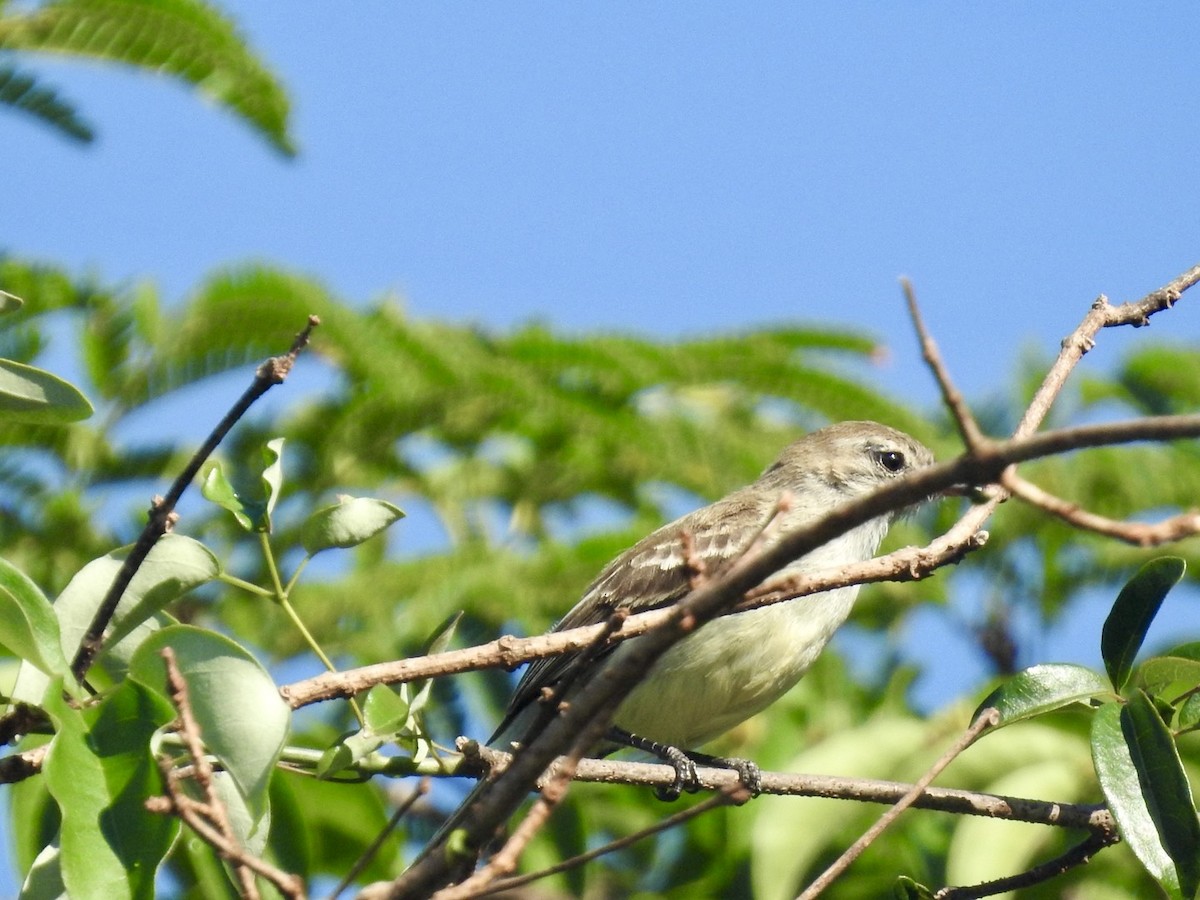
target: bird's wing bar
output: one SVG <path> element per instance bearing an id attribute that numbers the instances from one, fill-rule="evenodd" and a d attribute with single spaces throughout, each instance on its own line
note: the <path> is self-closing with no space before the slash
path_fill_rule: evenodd
<path id="1" fill-rule="evenodd" d="M 693 576 L 700 575 L 690 565 L 683 534 L 690 534 L 692 546 L 690 562 L 701 564 L 708 575 L 715 575 L 741 554 L 758 530 L 731 529 L 718 504 L 698 511 L 657 530 L 609 563 L 586 590 L 580 600 L 551 630 L 557 632 L 604 622 L 620 606 L 636 613 L 668 605 L 687 593 Z M 491 740 L 504 732 L 527 706 L 537 700 L 544 688 L 554 686 L 566 675 L 578 657 L 578 651 L 535 660 L 531 663 L 516 687 L 503 720 Z M 608 647 L 597 658 L 607 655 L 614 648 Z M 726 503 L 739 499 L 734 495 Z"/>

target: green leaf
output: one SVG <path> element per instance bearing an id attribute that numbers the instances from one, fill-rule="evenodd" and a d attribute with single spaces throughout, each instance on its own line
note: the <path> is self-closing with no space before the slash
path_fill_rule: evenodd
<path id="1" fill-rule="evenodd" d="M 60 0 L 41 4 L 22 15 L 8 15 L 0 20 L 0 49 L 34 50 L 118 62 L 174 77 L 193 86 L 249 124 L 278 151 L 291 157 L 296 151 L 288 132 L 288 100 L 279 83 L 254 55 L 223 13 L 197 0 L 107 0 L 103 2 Z"/>
<path id="2" fill-rule="evenodd" d="M 160 775 L 148 748 L 154 730 L 174 718 L 174 710 L 161 699 L 134 682 L 124 682 L 97 706 L 83 712 L 70 708 L 57 691 L 47 692 L 46 708 L 58 728 L 43 767 L 47 785 L 61 809 L 60 858 L 63 881 L 71 898 L 153 898 L 156 869 L 177 833 L 178 823 L 173 817 L 152 814 L 145 809 L 144 800 L 160 791 Z"/>
<path id="3" fill-rule="evenodd" d="M 1071 664 L 1043 664 L 1026 669 L 1009 679 L 980 703 L 972 716 L 973 721 L 986 708 L 995 707 L 1002 717 L 997 727 L 1027 719 L 1078 702 L 1084 702 L 1111 694 L 1111 687 L 1099 674 L 1085 667 Z"/>
<path id="4" fill-rule="evenodd" d="M 231 512 L 241 527 L 248 532 L 267 530 L 263 525 L 266 506 L 260 502 L 243 500 L 225 475 L 219 462 L 214 461 L 203 478 L 201 485 L 201 493 L 204 498 Z"/>
<path id="5" fill-rule="evenodd" d="M 429 655 L 442 652 L 447 649 L 452 641 L 458 625 L 465 613 L 461 610 L 446 618 L 435 630 L 426 644 L 422 655 Z M 433 683 L 433 679 L 429 678 L 401 686 L 413 692 L 413 697 L 410 704 L 410 709 L 413 714 L 418 714 L 425 708 L 431 695 Z"/>
<path id="6" fill-rule="evenodd" d="M 158 540 L 139 568 L 122 598 L 106 641 L 113 648 L 160 611 L 197 588 L 218 577 L 222 567 L 213 553 L 200 542 L 182 535 L 168 534 Z M 108 556 L 123 562 L 130 548 L 126 547 Z"/>
<path id="7" fill-rule="evenodd" d="M 267 441 L 263 451 L 263 455 L 266 465 L 261 475 L 265 499 L 263 506 L 265 527 L 259 530 L 271 531 L 271 517 L 280 494 L 283 481 L 282 454 L 285 441 L 282 437 Z"/>
<path id="8" fill-rule="evenodd" d="M 259 812 L 252 811 L 228 772 L 218 771 L 213 773 L 213 784 L 215 792 L 226 809 L 228 818 L 238 844 L 253 856 L 261 856 L 266 846 L 271 823 L 269 796 Z"/>
<path id="9" fill-rule="evenodd" d="M 1184 729 L 1190 729 L 1195 727 L 1200 721 L 1200 694 L 1191 694 L 1184 702 L 1178 711 L 1176 720 L 1179 728 Z"/>
<path id="10" fill-rule="evenodd" d="M 360 730 L 343 734 L 324 752 L 317 766 L 317 776 L 328 778 L 379 749 L 383 745 L 403 736 L 410 737 L 414 728 L 413 712 L 406 698 L 386 685 L 376 685 L 369 690 L 363 706 L 365 725 Z"/>
<path id="11" fill-rule="evenodd" d="M 338 497 L 338 503 L 318 510 L 311 515 L 302 528 L 301 541 L 310 556 L 326 549 L 353 547 L 364 542 L 385 529 L 405 515 L 397 506 L 382 500 L 342 495 Z"/>
<path id="12" fill-rule="evenodd" d="M 180 625 L 161 629 L 141 644 L 130 663 L 130 676 L 168 697 L 162 648 L 173 647 L 179 669 L 187 684 L 193 709 L 205 746 L 215 754 L 232 777 L 256 816 L 264 810 L 270 774 L 289 731 L 291 712 L 268 673 L 246 650 L 222 635 L 191 626 Z"/>
<path id="13" fill-rule="evenodd" d="M 1101 649 L 1106 668 L 1115 690 L 1120 691 L 1125 687 L 1135 658 L 1147 631 L 1166 595 L 1182 578 L 1186 568 L 1185 560 L 1177 557 L 1162 557 L 1147 562 L 1121 590 L 1104 624 L 1101 639 Z"/>
<path id="14" fill-rule="evenodd" d="M 1168 685 L 1175 682 L 1186 682 L 1192 686 L 1200 684 L 1200 660 L 1171 656 L 1159 656 L 1146 660 L 1137 670 L 1137 682 L 1150 690 Z"/>
<path id="15" fill-rule="evenodd" d="M 360 730 L 341 735 L 321 756 L 315 770 L 318 778 L 328 779 L 372 753 L 389 741 L 388 736 L 375 733 L 369 729 L 365 728 Z"/>
<path id="16" fill-rule="evenodd" d="M 61 818 L 58 807 L 47 789 L 45 778 L 28 778 L 6 787 L 9 795 L 7 837 L 17 871 L 29 871 L 44 848 L 53 843 L 56 847 Z M 42 735 L 28 735 L 19 742 L 19 750 L 24 751 L 48 744 L 52 736 Z"/>
<path id="17" fill-rule="evenodd" d="M 349 784 L 295 776 L 281 770 L 273 780 L 272 795 L 277 794 L 274 785 L 284 780 L 293 796 L 290 808 L 283 808 L 277 796 L 273 796 L 273 824 L 270 844 L 283 840 L 293 846 L 300 845 L 310 856 L 308 864 L 312 872 L 344 871 L 348 847 L 355 856 L 386 829 L 390 811 L 386 805 L 386 795 L 373 784 Z M 361 877 L 365 880 L 392 879 L 402 840 L 386 840 Z M 285 865 L 288 871 L 298 871 L 294 864 Z"/>
<path id="18" fill-rule="evenodd" d="M 893 895 L 896 900 L 933 900 L 934 894 L 932 890 L 906 876 L 899 876 L 893 887 Z"/>
<path id="19" fill-rule="evenodd" d="M 284 771 L 278 770 L 272 776 L 269 795 L 271 820 L 265 857 L 281 868 L 307 881 L 311 875 L 311 837 L 296 831 L 307 832 L 310 823 L 304 822 L 290 779 Z M 322 840 L 328 839 L 328 835 L 322 835 Z M 316 779 L 304 779 L 311 782 Z"/>
<path id="20" fill-rule="evenodd" d="M 248 531 L 271 532 L 271 516 L 280 493 L 283 478 L 282 463 L 283 437 L 269 440 L 264 446 L 263 455 L 266 464 L 260 475 L 262 490 L 261 498 L 252 499 L 244 498 L 237 492 L 225 474 L 219 462 L 214 461 L 204 477 L 201 486 L 201 492 L 204 497 L 233 513 L 242 528 Z"/>
<path id="21" fill-rule="evenodd" d="M 19 900 L 57 900 L 68 897 L 63 881 L 61 853 L 56 837 L 55 842 L 47 845 L 39 852 L 28 871 L 19 896 Z"/>
<path id="22" fill-rule="evenodd" d="M 210 551 L 197 541 L 181 535 L 166 534 L 155 544 L 124 592 L 113 617 L 101 660 L 115 676 L 123 673 L 137 645 L 149 634 L 174 620 L 163 612 L 166 606 L 220 574 L 219 563 Z M 57 621 L 62 656 L 69 658 L 73 655 L 129 551 L 128 545 L 88 563 L 71 580 L 52 606 Z M 45 676 L 22 668 L 14 688 L 14 697 L 29 702 L 39 702 L 47 680 Z"/>
<path id="23" fill-rule="evenodd" d="M 1138 691 L 1128 704 L 1105 703 L 1095 714 L 1092 730 L 1092 754 L 1100 784 L 1124 840 L 1151 875 L 1171 897 L 1193 898 L 1200 880 L 1200 826 L 1172 738 L 1148 697 Z"/>
<path id="24" fill-rule="evenodd" d="M 1163 655 L 1191 660 L 1200 660 L 1200 641 L 1192 641 L 1174 647 L 1170 649 Z"/>
<path id="25" fill-rule="evenodd" d="M 1121 727 L 1142 787 L 1143 797 L 1165 847 L 1177 868 L 1181 889 L 1186 897 L 1194 897 L 1200 886 L 1200 822 L 1187 778 L 1173 736 L 1150 699 L 1144 692 L 1137 691 L 1121 711 Z"/>
<path id="26" fill-rule="evenodd" d="M 33 665 L 46 676 L 70 677 L 70 667 L 62 648 L 59 625 L 49 601 L 29 578 L 5 560 L 0 559 L 0 644 L 17 656 Z M 22 698 L 35 703 L 41 702 L 41 692 L 36 697 Z"/>
<path id="27" fill-rule="evenodd" d="M 406 701 L 387 685 L 375 685 L 369 691 L 363 706 L 364 717 L 368 728 L 376 734 L 388 734 L 399 730 L 407 724 L 410 713 L 410 706 Z"/>
<path id="28" fill-rule="evenodd" d="M 55 129 L 64 137 L 83 143 L 90 143 L 94 138 L 94 132 L 88 123 L 79 117 L 75 109 L 52 88 L 40 83 L 35 76 L 8 66 L 0 67 L 0 103 L 30 115 Z M 7 311 L 0 305 L 0 313 Z"/>
<path id="29" fill-rule="evenodd" d="M 77 388 L 57 376 L 32 366 L 6 359 L 0 359 L 0 413 L 9 418 L 29 423 L 48 424 L 63 424 L 87 418 L 94 412 L 89 402 Z"/>

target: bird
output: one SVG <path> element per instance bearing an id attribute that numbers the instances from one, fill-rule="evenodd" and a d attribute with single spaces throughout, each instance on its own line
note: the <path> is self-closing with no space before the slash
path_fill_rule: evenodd
<path id="1" fill-rule="evenodd" d="M 607 564 L 552 630 L 563 631 L 606 621 L 616 610 L 638 613 L 670 605 L 689 593 L 700 568 L 707 577 L 718 576 L 755 545 L 766 551 L 791 530 L 814 521 L 837 506 L 867 494 L 886 483 L 933 463 L 933 454 L 916 439 L 896 429 L 871 421 L 846 421 L 819 428 L 789 445 L 754 482 L 655 530 Z M 733 767 L 751 790 L 758 792 L 760 772 L 750 761 L 709 756 L 695 750 L 772 704 L 797 683 L 851 612 L 859 586 L 849 586 L 714 619 L 672 646 L 618 706 L 606 739 L 593 755 L 605 755 L 623 745 L 650 752 L 675 766 L 675 783 L 658 792 L 665 800 L 697 787 L 695 762 Z M 545 705 L 538 700 L 551 695 L 569 678 L 565 699 L 610 659 L 615 666 L 639 639 L 631 638 L 587 659 L 576 653 L 544 658 L 531 663 L 513 692 L 505 714 L 489 744 L 519 749 L 529 729 L 544 723 Z M 865 561 L 874 555 L 897 514 L 888 512 L 864 523 L 795 560 L 777 575 L 807 574 Z"/>

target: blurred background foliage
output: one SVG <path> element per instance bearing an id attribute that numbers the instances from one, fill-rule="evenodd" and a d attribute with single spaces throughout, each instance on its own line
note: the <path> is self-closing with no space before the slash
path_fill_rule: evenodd
<path id="1" fill-rule="evenodd" d="M 829 421 L 870 417 L 911 432 L 946 457 L 959 448 L 943 412 L 912 409 L 872 388 L 876 339 L 836 328 L 785 324 L 737 333 L 658 340 L 631 334 L 563 334 L 541 321 L 510 331 L 410 317 L 395 298 L 347 303 L 305 275 L 252 264 L 217 273 L 181 302 L 166 302 L 151 283 L 113 285 L 45 263 L 0 256 L 0 288 L 27 301 L 21 312 L 0 319 L 0 357 L 42 365 L 75 380 L 97 407 L 91 420 L 65 428 L 0 422 L 0 555 L 27 572 L 52 597 L 83 564 L 134 538 L 150 497 L 164 487 L 249 379 L 253 364 L 286 348 L 311 312 L 323 321 L 294 378 L 239 425 L 218 456 L 252 484 L 266 440 L 284 435 L 286 482 L 271 541 L 284 560 L 299 560 L 298 527 L 307 513 L 341 492 L 385 497 L 410 514 L 386 535 L 307 572 L 293 599 L 327 650 L 343 668 L 415 654 L 438 622 L 462 608 L 459 645 L 545 629 L 607 560 L 658 524 L 754 478 L 789 440 Z M 1115 590 L 1149 553 L 1084 535 L 1011 502 L 992 519 L 987 548 L 922 584 L 868 586 L 854 615 L 857 627 L 884 636 L 866 668 L 829 650 L 795 691 L 723 739 L 720 750 L 756 758 L 765 768 L 911 780 L 938 755 L 988 686 L 964 682 L 959 700 L 931 714 L 913 709 L 910 688 L 921 667 L 890 640 L 913 613 L 976 594 L 979 617 L 962 622 L 997 675 L 1034 662 L 1028 647 L 1084 593 Z M 284 155 L 293 153 L 286 93 L 222 14 L 194 0 L 81 0 L 15 5 L 0 1 L 0 103 L 80 142 L 92 139 L 92 124 L 35 71 L 38 53 L 114 62 L 167 76 L 212 98 Z M 876 808 L 832 801 L 764 797 L 744 808 L 722 810 L 535 887 L 529 896 L 789 897 L 877 816 Z M 882 897 L 901 872 L 927 883 L 969 882 L 1006 874 L 1060 851 L 1068 839 L 1048 829 L 913 811 L 828 894 L 837 898 Z M 333 784 L 280 772 L 272 787 L 272 858 L 304 875 L 340 877 L 381 828 L 409 784 Z M 1090 509 L 1113 516 L 1156 515 L 1193 507 L 1200 488 L 1200 460 L 1193 444 L 1093 451 L 1023 466 L 1025 476 Z M 1065 712 L 1006 730 L 974 747 L 941 780 L 948 785 L 1067 801 L 1096 801 L 1084 716 Z M 1195 347 L 1144 342 L 1108 375 L 1077 376 L 1053 414 L 1055 425 L 1129 413 L 1191 411 L 1200 387 L 1200 355 Z M 669 811 L 645 790 L 579 784 L 523 862 L 532 869 L 648 825 Z M 230 589 L 209 588 L 174 611 L 260 650 L 282 682 L 320 669 L 275 607 Z M 447 745 L 461 732 L 482 738 L 497 719 L 510 679 L 492 672 L 440 682 L 430 728 Z M 1025 897 L 1146 897 L 1154 890 L 1119 846 Z M 236 575 L 263 583 L 262 561 L 223 511 L 193 502 L 178 528 L 212 547 Z M 11 836 L 23 872 L 53 832 L 54 808 L 38 778 L 8 788 Z M 990 434 L 1010 433 L 1048 361 L 1034 352 L 974 406 Z M 219 897 L 231 890 L 217 861 L 200 842 L 187 838 L 175 847 L 164 893 Z M 362 878 L 386 878 L 434 828 L 455 790 L 441 784 L 407 829 L 388 842 Z M 322 749 L 349 723 L 341 703 L 300 714 L 295 742 Z M 893 528 L 888 547 L 921 542 L 951 522 L 959 510 L 944 502 Z M 1196 564 L 1196 541 L 1172 549 Z"/>
<path id="2" fill-rule="evenodd" d="M 27 301 L 0 332 L 2 355 L 59 369 L 77 366 L 97 414 L 70 428 L 0 425 L 5 451 L 0 469 L 0 554 L 30 573 L 53 595 L 82 564 L 136 534 L 147 497 L 163 486 L 200 439 L 175 437 L 217 420 L 262 358 L 285 348 L 310 312 L 323 320 L 301 365 L 321 373 L 300 396 L 252 411 L 218 455 L 253 481 L 266 439 L 285 435 L 285 485 L 271 540 L 279 557 L 298 559 L 298 526 L 308 512 L 342 492 L 385 497 L 410 513 L 388 535 L 307 573 L 293 599 L 329 653 L 344 667 L 412 655 L 448 613 L 465 610 L 458 643 L 482 642 L 507 631 L 537 632 L 565 610 L 604 562 L 658 523 L 751 479 L 798 433 L 836 419 L 873 418 L 907 429 L 948 457 L 958 447 L 943 415 L 913 410 L 867 387 L 877 341 L 835 329 L 788 326 L 662 342 L 632 335 L 564 335 L 539 322 L 508 332 L 409 317 L 393 297 L 368 305 L 345 304 L 305 276 L 253 265 L 218 273 L 179 305 L 166 305 L 149 284 L 111 286 L 10 257 L 0 262 L 0 286 Z M 557 881 L 563 892 L 592 896 L 784 896 L 850 841 L 875 810 L 789 797 L 718 812 Z M 830 651 L 794 693 L 723 740 L 721 749 L 753 757 L 769 768 L 913 779 L 961 724 L 982 685 L 963 684 L 961 704 L 925 718 L 912 709 L 907 690 L 920 664 L 894 651 L 863 676 Z M 987 617 L 975 623 L 980 651 L 999 673 L 1031 662 L 1015 609 L 1044 625 L 1059 616 L 1083 590 L 1116 588 L 1147 552 L 1074 532 L 1011 502 L 995 516 L 987 549 L 924 584 L 867 587 L 854 619 L 862 628 L 888 636 L 917 608 L 943 604 L 958 591 L 984 592 Z M 834 893 L 836 897 L 878 897 L 899 871 L 931 883 L 975 878 L 996 857 L 999 874 L 1062 849 L 1062 836 L 1024 826 L 990 823 L 1002 837 L 973 840 L 982 823 L 917 812 Z M 1188 508 L 1200 487 L 1200 463 L 1192 446 L 1141 446 L 1076 454 L 1023 467 L 1027 476 L 1091 509 L 1115 516 Z M 943 783 L 1062 800 L 1094 800 L 1084 724 L 1065 713 L 1055 725 L 1018 726 L 977 746 Z M 309 872 L 340 875 L 386 815 L 392 785 L 330 785 L 282 776 L 278 838 L 304 847 Z M 1056 414 L 1063 423 L 1107 414 L 1184 409 L 1200 356 L 1187 348 L 1143 345 L 1111 377 L 1080 380 Z M 586 849 L 666 813 L 647 791 L 580 785 L 555 827 L 542 836 L 527 863 L 533 865 Z M 270 603 L 213 588 L 190 600 L 179 614 L 261 649 L 283 679 L 318 671 L 294 632 Z M 446 745 L 460 732 L 483 737 L 497 719 L 509 680 L 500 672 L 445 681 L 429 723 Z M 267 575 L 226 512 L 198 503 L 179 529 L 213 547 L 240 577 L 264 583 Z M 348 724 L 345 708 L 332 704 L 302 717 L 297 742 L 321 748 Z M 943 502 L 895 528 L 890 546 L 924 541 L 960 511 Z M 1120 866 L 1118 849 L 1070 880 L 1140 890 L 1136 866 Z M 1028 395 L 979 404 L 994 434 L 1010 429 Z M 442 787 L 407 836 L 418 841 L 455 793 Z M 201 879 L 202 856 L 194 848 L 173 858 L 179 879 Z M 411 850 L 399 835 L 373 868 L 378 876 Z"/>

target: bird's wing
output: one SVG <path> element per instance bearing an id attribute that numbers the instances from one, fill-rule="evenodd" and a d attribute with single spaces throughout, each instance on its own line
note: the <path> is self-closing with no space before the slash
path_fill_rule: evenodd
<path id="1" fill-rule="evenodd" d="M 699 562 L 709 576 L 715 575 L 740 556 L 756 536 L 771 510 L 762 513 L 749 493 L 743 490 L 659 528 L 609 563 L 585 591 L 580 600 L 551 630 L 557 632 L 604 622 L 619 606 L 636 613 L 671 604 L 688 592 L 690 579 L 698 574 L 689 562 L 683 534 L 690 535 L 692 544 L 691 562 Z M 556 684 L 572 666 L 580 653 L 576 652 L 533 660 L 517 685 L 504 718 L 493 736 L 493 742 L 545 689 Z"/>

